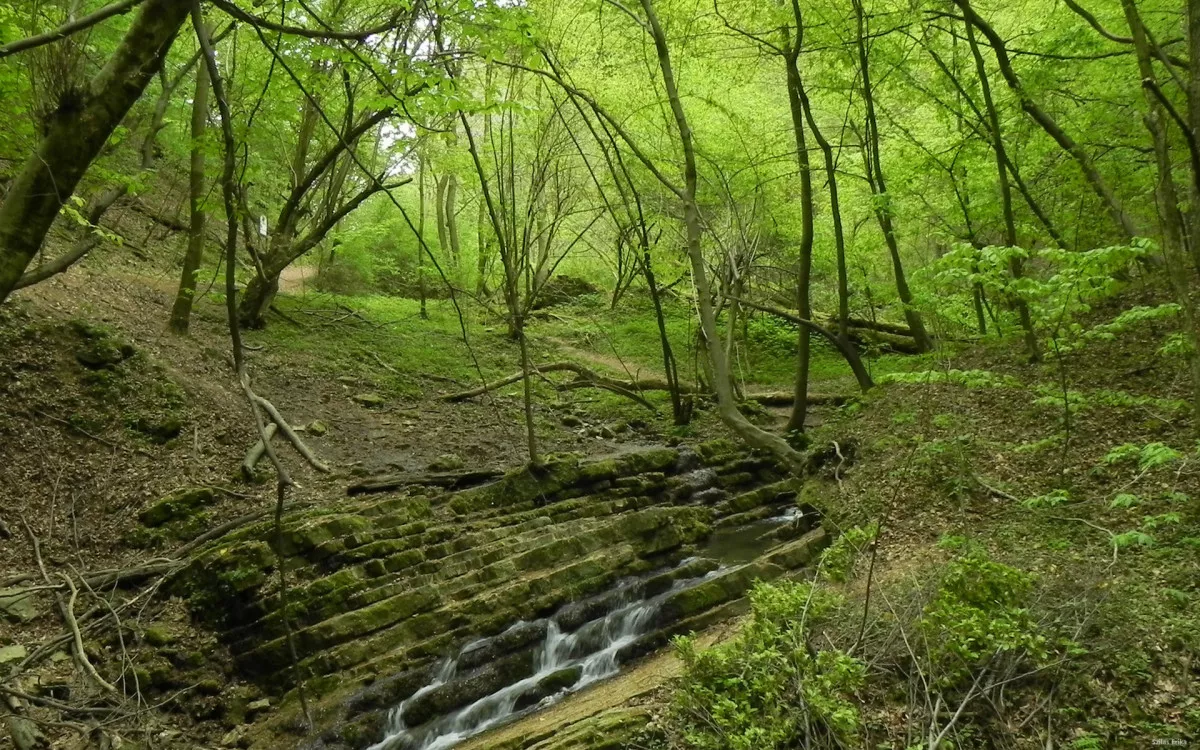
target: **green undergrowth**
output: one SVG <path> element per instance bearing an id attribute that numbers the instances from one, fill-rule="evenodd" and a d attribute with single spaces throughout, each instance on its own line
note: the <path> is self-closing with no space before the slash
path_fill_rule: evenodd
<path id="1" fill-rule="evenodd" d="M 1022 360 L 1020 342 L 991 340 L 909 360 L 909 368 L 878 377 L 881 387 L 835 411 L 811 437 L 858 446 L 852 468 L 809 484 L 838 539 L 824 554 L 821 574 L 811 586 L 757 593 L 758 602 L 737 637 L 709 650 L 681 643 L 686 675 L 670 690 L 655 742 L 668 747 L 1134 748 L 1191 744 L 1200 739 L 1200 691 L 1196 690 L 1200 657 L 1200 446 L 1193 433 L 1183 362 L 1170 349 L 1173 332 L 1153 325 L 1163 315 L 1135 300 L 1113 298 L 1089 317 L 1080 314 L 1079 332 L 1070 351 L 1032 365 Z M 820 603 L 830 596 L 841 603 L 826 609 Z"/>

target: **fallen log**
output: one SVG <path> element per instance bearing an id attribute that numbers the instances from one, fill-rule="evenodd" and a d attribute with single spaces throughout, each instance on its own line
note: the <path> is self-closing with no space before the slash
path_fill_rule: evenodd
<path id="1" fill-rule="evenodd" d="M 795 393 L 790 391 L 770 392 L 746 395 L 745 400 L 756 402 L 764 406 L 792 406 L 795 400 Z M 848 402 L 852 397 L 845 395 L 808 394 L 808 401 L 809 405 L 830 405 L 839 406 Z"/>
<path id="2" fill-rule="evenodd" d="M 865 347 L 875 347 L 881 350 L 904 354 L 917 354 L 921 352 L 912 336 L 900 335 L 871 329 L 851 327 L 848 332 L 850 339 Z"/>
<path id="3" fill-rule="evenodd" d="M 645 391 L 670 391 L 669 384 L 664 380 L 654 378 L 627 380 L 620 380 L 601 375 L 581 365 L 571 362 L 562 361 L 544 364 L 531 367 L 530 375 L 536 375 L 559 371 L 573 372 L 578 376 L 576 380 L 565 385 L 566 388 L 596 387 L 613 391 L 644 403 L 636 394 Z M 521 381 L 525 377 L 524 373 L 519 372 L 512 375 L 475 388 L 441 396 L 442 401 L 453 402 L 464 401 Z M 679 383 L 680 394 L 694 394 L 698 391 L 694 386 L 684 383 Z"/>
<path id="4" fill-rule="evenodd" d="M 847 319 L 849 329 L 864 329 L 877 332 L 912 338 L 911 330 L 907 325 L 878 321 L 874 321 L 863 318 L 851 316 Z M 836 315 L 823 314 L 822 317 L 831 329 L 836 330 L 839 324 L 838 319 Z"/>
<path id="5" fill-rule="evenodd" d="M 347 494 L 352 496 L 356 495 L 390 491 L 412 486 L 434 486 L 454 490 L 462 489 L 484 483 L 498 478 L 503 475 L 503 470 L 487 468 L 453 472 L 439 472 L 417 475 L 389 475 L 371 478 L 351 485 L 347 488 Z"/>

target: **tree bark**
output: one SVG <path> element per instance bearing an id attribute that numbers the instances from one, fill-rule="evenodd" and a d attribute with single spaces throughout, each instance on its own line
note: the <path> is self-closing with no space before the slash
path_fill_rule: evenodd
<path id="1" fill-rule="evenodd" d="M 428 319 L 426 296 L 426 285 L 424 271 L 424 259 L 423 244 L 426 210 L 425 183 L 425 159 L 418 156 L 418 214 L 417 229 L 418 235 L 416 272 L 417 276 L 420 310 L 420 318 Z"/>
<path id="2" fill-rule="evenodd" d="M 799 256 L 796 266 L 797 308 L 801 317 L 811 319 L 810 289 L 814 225 L 811 167 L 805 135 L 804 108 L 800 97 L 801 79 L 798 64 L 803 32 L 801 16 L 797 14 L 794 40 L 787 40 L 784 55 L 787 77 L 787 89 L 800 177 L 801 229 Z M 786 426 L 787 431 L 804 432 L 808 407 L 808 393 L 811 350 L 811 334 L 808 328 L 801 326 L 798 333 L 796 374 L 792 410 Z"/>
<path id="3" fill-rule="evenodd" d="M 458 183 L 456 175 L 450 173 L 447 178 L 444 212 L 449 253 L 452 264 L 457 268 L 460 262 L 460 238 L 458 228 L 456 210 Z"/>
<path id="4" fill-rule="evenodd" d="M 87 169 L 159 68 L 189 11 L 188 3 L 178 0 L 146 0 L 113 56 L 89 84 L 80 105 L 72 107 L 59 107 L 36 151 L 30 156 L 0 205 L 0 304 L 6 299 L 41 246 L 48 230 Z"/>
<path id="5" fill-rule="evenodd" d="M 919 351 L 928 351 L 933 348 L 932 341 L 927 333 L 921 316 L 913 305 L 913 298 L 905 275 L 892 220 L 892 215 L 880 160 L 879 137 L 867 49 L 865 40 L 866 36 L 865 14 L 861 0 L 852 0 L 856 19 L 856 38 L 862 89 L 866 113 L 866 145 L 868 160 L 868 181 L 872 189 L 873 197 L 876 201 L 875 214 L 890 253 L 898 295 L 904 307 L 905 316 Z"/>
<path id="6" fill-rule="evenodd" d="M 190 223 L 187 249 L 184 257 L 181 278 L 169 321 L 169 327 L 174 333 L 184 334 L 188 331 L 196 287 L 196 276 L 202 260 L 205 241 L 205 229 L 206 217 L 203 205 L 205 186 L 205 166 L 204 143 L 208 114 L 208 98 L 210 83 L 207 66 L 203 65 L 198 67 L 191 119 L 190 188 Z"/>
<path id="7" fill-rule="evenodd" d="M 797 91 L 810 129 L 822 152 L 828 185 L 837 261 L 838 283 L 838 335 L 844 341 L 848 340 L 848 333 L 850 322 L 848 276 L 843 225 L 838 190 L 838 180 L 835 155 L 831 145 L 818 126 L 812 113 L 810 104 L 801 79 Z M 798 0 L 793 0 L 793 8 L 798 13 Z"/>
<path id="8" fill-rule="evenodd" d="M 806 466 L 803 457 L 784 440 L 751 424 L 739 410 L 733 395 L 728 362 L 725 357 L 717 326 L 711 291 L 701 245 L 703 230 L 697 200 L 698 175 L 692 134 L 675 80 L 667 39 L 655 12 L 652 0 L 640 0 L 647 17 L 648 29 L 653 39 L 664 86 L 678 133 L 684 157 L 684 188 L 678 192 L 683 204 L 683 216 L 686 232 L 686 247 L 696 288 L 702 330 L 709 359 L 713 369 L 713 387 L 716 394 L 720 416 L 735 434 L 752 447 L 768 450 L 795 472 L 802 472 Z"/>
<path id="9" fill-rule="evenodd" d="M 967 37 L 979 80 L 995 158 L 1005 231 L 1005 243 L 1008 248 L 1017 248 L 1017 236 L 1011 191 L 1006 164 L 1007 160 L 999 116 L 992 96 L 987 71 L 975 37 L 973 24 L 966 23 Z M 1016 309 L 1024 335 L 1027 353 L 1031 362 L 1040 361 L 1041 355 L 1036 334 L 1027 302 L 1013 294 L 1012 302 Z M 1022 278 L 1023 271 L 1021 259 L 1010 256 L 1009 271 L 1014 280 Z M 981 310 L 982 290 L 977 288 L 974 295 L 978 298 L 977 307 L 981 330 L 984 326 Z"/>
<path id="10" fill-rule="evenodd" d="M 1152 92 L 1152 87 L 1157 86 L 1148 39 L 1134 0 L 1120 0 L 1133 38 L 1147 107 L 1144 123 L 1151 137 L 1155 154 L 1158 178 L 1155 189 L 1155 195 L 1162 224 L 1163 246 L 1169 280 L 1181 309 L 1182 331 L 1189 345 L 1187 357 L 1192 388 L 1193 431 L 1200 435 L 1200 324 L 1192 298 L 1189 280 L 1191 274 L 1185 259 L 1185 230 L 1172 170 L 1172 162 L 1164 111 L 1159 101 Z M 1193 78 L 1200 74 L 1193 71 Z"/>
<path id="11" fill-rule="evenodd" d="M 1194 168 L 1189 190 L 1190 208 L 1188 214 L 1193 266 L 1200 271 L 1200 169 Z M 1187 86 L 1188 102 L 1188 114 L 1192 140 L 1200 140 L 1200 62 L 1194 62 L 1191 67 Z M 1193 61 L 1200 61 L 1200 0 L 1188 0 L 1186 4 L 1189 59 Z"/>

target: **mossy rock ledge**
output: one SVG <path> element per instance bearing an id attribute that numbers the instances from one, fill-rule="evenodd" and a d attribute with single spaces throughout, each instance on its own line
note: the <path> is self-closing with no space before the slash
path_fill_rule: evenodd
<path id="1" fill-rule="evenodd" d="M 731 515 L 794 506 L 800 487 L 770 457 L 748 454 L 725 441 L 691 447 L 638 449 L 595 461 L 560 455 L 537 469 L 519 468 L 489 484 L 451 493 L 419 486 L 383 494 L 353 496 L 333 504 L 286 513 L 279 543 L 268 520 L 213 541 L 170 585 L 188 601 L 195 618 L 216 630 L 233 655 L 239 673 L 274 694 L 296 685 L 285 622 L 276 589 L 278 557 L 286 560 L 292 641 L 318 728 L 312 748 L 362 748 L 379 741 L 388 711 L 430 683 L 439 663 L 464 651 L 454 679 L 405 706 L 405 720 L 413 727 L 535 673 L 535 650 L 544 638 L 546 618 L 557 613 L 556 623 L 580 623 L 612 610 L 614 585 L 635 576 L 644 596 L 666 596 L 653 632 L 621 654 L 632 659 L 666 643 L 670 635 L 734 613 L 753 581 L 781 576 L 806 564 L 827 541 L 820 527 L 797 539 L 764 546 L 762 558 L 748 565 L 715 572 L 718 563 L 698 555 L 714 527 Z M 254 747 L 306 746 L 294 735 L 299 703 L 292 689 L 249 734 Z M 567 671 L 542 684 L 530 701 L 572 685 L 579 677 Z M 671 594 L 672 582 L 707 575 L 702 584 Z"/>

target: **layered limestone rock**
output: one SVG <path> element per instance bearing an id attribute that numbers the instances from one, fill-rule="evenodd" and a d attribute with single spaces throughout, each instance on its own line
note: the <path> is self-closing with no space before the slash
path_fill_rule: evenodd
<path id="1" fill-rule="evenodd" d="M 715 528 L 739 526 L 795 507 L 800 482 L 786 478 L 770 458 L 750 456 L 720 441 L 691 448 L 639 450 L 592 462 L 563 456 L 541 468 L 515 470 L 488 484 L 452 492 L 426 487 L 350 497 L 336 505 L 286 514 L 282 541 L 276 545 L 267 522 L 214 542 L 172 585 L 191 602 L 195 615 L 220 632 L 242 672 L 269 690 L 296 684 L 291 649 L 321 730 L 316 747 L 364 747 L 382 739 L 388 712 L 406 700 L 402 720 L 417 727 L 537 673 L 534 652 L 546 637 L 547 617 L 566 630 L 593 620 L 618 607 L 617 584 L 636 586 L 638 596 L 662 597 L 651 631 L 620 649 L 622 662 L 664 645 L 670 636 L 736 613 L 750 584 L 801 569 L 827 541 L 811 515 L 793 512 L 797 521 L 774 526 L 757 543 L 764 552 L 752 564 L 718 569 L 719 561 L 704 558 L 703 547 Z M 578 683 L 580 674 L 566 669 L 537 678 L 516 711 Z M 277 553 L 285 559 L 290 583 L 290 642 L 275 584 Z M 285 733 L 298 724 L 291 696 L 268 729 Z M 454 657 L 457 671 L 453 679 L 430 690 L 440 666 Z M 283 746 L 285 738 L 260 736 L 260 747 Z M 684 578 L 699 583 L 675 590 Z"/>

